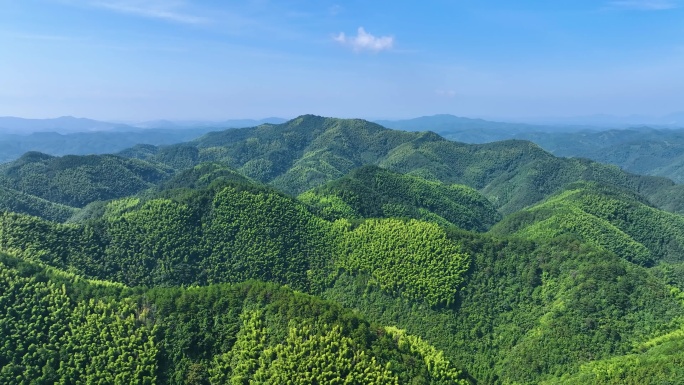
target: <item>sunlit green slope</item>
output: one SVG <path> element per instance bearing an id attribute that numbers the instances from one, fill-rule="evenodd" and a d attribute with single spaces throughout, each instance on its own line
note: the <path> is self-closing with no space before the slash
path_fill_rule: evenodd
<path id="1" fill-rule="evenodd" d="M 54 224 L 36 218 L 14 214 L 0 214 L 0 248 L 65 269 L 72 269 L 92 278 L 113 280 L 132 285 L 160 285 L 205 284 L 219 282 L 241 282 L 249 278 L 288 284 L 301 290 L 314 291 L 327 283 L 338 269 L 372 274 L 388 292 L 401 293 L 404 297 L 424 301 L 434 306 L 452 304 L 469 261 L 456 244 L 448 240 L 443 229 L 432 223 L 391 219 L 374 220 L 355 226 L 345 219 L 330 223 L 309 212 L 304 204 L 269 188 L 249 183 L 227 183 L 199 190 L 178 189 L 164 192 L 165 198 L 129 198 L 113 201 L 104 206 L 102 217 L 79 224 Z"/>
<path id="2" fill-rule="evenodd" d="M 574 234 L 587 243 L 599 246 L 635 263 L 650 266 L 658 262 L 684 262 L 684 217 L 678 214 L 668 213 L 650 206 L 643 198 L 624 190 L 592 183 L 583 183 L 571 186 L 566 190 L 533 207 L 511 215 L 492 229 L 494 234 L 511 234 L 530 239 L 551 238 L 561 234 Z"/>
<path id="3" fill-rule="evenodd" d="M 390 217 L 413 218 L 437 223 L 443 225 L 453 225 L 470 230 L 484 231 L 500 219 L 500 215 L 489 201 L 474 189 L 461 185 L 447 185 L 440 182 L 428 181 L 419 177 L 404 175 L 374 166 L 365 166 L 352 172 L 344 177 L 300 195 L 299 199 L 312 206 L 317 213 L 328 219 L 349 218 L 377 218 Z"/>

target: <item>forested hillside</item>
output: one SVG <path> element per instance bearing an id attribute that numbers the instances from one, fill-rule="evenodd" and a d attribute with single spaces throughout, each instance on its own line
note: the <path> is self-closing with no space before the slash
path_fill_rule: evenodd
<path id="1" fill-rule="evenodd" d="M 173 171 L 168 168 L 161 168 L 143 161 L 128 159 L 110 155 L 72 156 L 57 157 L 35 152 L 28 152 L 16 161 L 0 165 L 0 185 L 20 192 L 38 197 L 52 202 L 74 207 L 82 207 L 91 202 L 122 197 L 134 194 L 164 180 Z"/>
<path id="2" fill-rule="evenodd" d="M 510 141 L 476 146 L 451 142 L 431 133 L 396 132 L 368 122 L 304 116 L 287 123 L 213 133 L 188 144 L 167 147 L 137 146 L 118 156 L 56 158 L 32 152 L 1 170 L 8 200 L 0 214 L 0 307 L 1 383 L 77 382 L 185 384 L 262 383 L 397 383 L 401 384 L 676 383 L 682 378 L 680 348 L 684 314 L 684 216 L 660 209 L 680 202 L 679 186 L 663 178 L 643 177 L 586 160 L 556 158 L 530 142 Z M 98 192 L 78 206 L 72 202 L 86 189 L 70 187 L 76 180 Z M 118 181 L 142 181 L 124 191 Z M 40 186 L 54 186 L 40 197 Z"/>
<path id="3" fill-rule="evenodd" d="M 344 177 L 300 195 L 299 199 L 313 207 L 315 211 L 328 220 L 343 218 L 375 218 L 392 217 L 411 218 L 435 222 L 442 225 L 450 225 L 469 230 L 485 231 L 500 219 L 500 215 L 489 201 L 474 189 L 461 185 L 447 185 L 440 182 L 429 181 L 419 177 L 400 174 L 374 166 L 366 166 L 355 170 Z"/>
<path id="4" fill-rule="evenodd" d="M 270 125 L 212 133 L 191 142 L 165 147 L 141 146 L 124 151 L 121 155 L 165 164 L 172 167 L 187 168 L 205 161 L 223 162 L 254 180 L 269 184 L 290 194 L 299 194 L 345 175 L 353 169 L 366 165 L 376 165 L 393 171 L 451 184 L 462 184 L 481 191 L 503 214 L 511 213 L 538 202 L 558 191 L 568 184 L 584 180 L 617 185 L 644 195 L 659 207 L 671 211 L 684 211 L 683 188 L 666 179 L 633 175 L 612 167 L 581 159 L 556 158 L 530 142 L 516 140 L 478 145 L 472 145 L 449 141 L 431 132 L 410 132 L 394 131 L 366 121 L 327 118 L 306 115 L 279 125 Z"/>
<path id="5" fill-rule="evenodd" d="M 39 216 L 48 220 L 59 222 L 63 222 L 67 220 L 77 213 L 79 209 L 53 202 L 36 196 L 14 190 L 6 187 L 0 186 L 0 210 L 4 211 L 22 213 L 35 216 Z"/>
<path id="6" fill-rule="evenodd" d="M 130 290 L 121 285 L 85 281 L 73 275 L 0 255 L 0 294 L 3 349 L 0 353 L 0 382 L 8 383 L 219 384 L 256 381 L 275 384 L 290 380 L 297 384 L 325 383 L 374 384 L 408 383 L 414 379 L 434 384 L 468 384 L 467 376 L 443 358 L 442 354 L 424 341 L 395 328 L 384 328 L 373 325 L 340 306 L 273 285 L 251 282 L 235 286 L 221 285 L 190 289 Z"/>
<path id="7" fill-rule="evenodd" d="M 499 234 L 514 234 L 529 239 L 552 238 L 561 234 L 574 234 L 587 243 L 602 247 L 637 264 L 651 266 L 660 261 L 671 262 L 684 262 L 684 216 L 664 212 L 649 205 L 641 197 L 617 188 L 589 183 L 581 183 L 572 186 L 542 203 L 509 216 L 494 227 L 493 232 Z"/>

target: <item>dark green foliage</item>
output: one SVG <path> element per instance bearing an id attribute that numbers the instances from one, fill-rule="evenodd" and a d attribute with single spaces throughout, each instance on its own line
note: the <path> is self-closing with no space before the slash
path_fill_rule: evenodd
<path id="1" fill-rule="evenodd" d="M 138 160 L 126 159 L 111 155 L 74 156 L 54 157 L 38 153 L 27 153 L 16 161 L 0 166 L 0 185 L 53 202 L 74 207 L 82 207 L 91 202 L 98 200 L 107 200 L 132 195 L 161 181 L 167 177 L 169 171 Z"/>
<path id="2" fill-rule="evenodd" d="M 42 217 L 47 220 L 59 222 L 64 222 L 80 210 L 69 206 L 51 202 L 41 198 L 0 186 L 0 211 L 13 212 Z"/>
<path id="3" fill-rule="evenodd" d="M 14 321 L 28 312 L 8 311 L 0 332 L 26 339 L 42 350 L 23 345 L 6 349 L 1 374 L 7 383 L 21 383 L 21 378 L 94 382 L 141 382 L 142 376 L 160 383 L 189 384 L 270 382 L 323 383 L 346 380 L 350 383 L 456 383 L 467 378 L 458 368 L 464 368 L 481 384 L 534 384 L 549 381 L 599 382 L 678 381 L 681 325 L 684 319 L 682 249 L 684 223 L 678 214 L 665 213 L 652 205 L 677 207 L 683 200 L 670 180 L 632 175 L 585 160 L 555 158 L 529 142 L 515 141 L 474 146 L 446 141 L 435 134 L 393 132 L 360 120 L 339 120 L 305 116 L 284 124 L 210 134 L 194 143 L 161 148 L 141 146 L 130 151 L 153 162 L 193 167 L 145 185 L 154 187 L 126 198 L 92 203 L 71 218 L 74 223 L 60 224 L 17 213 L 0 212 L 0 249 L 22 259 L 0 258 L 12 282 L 23 279 L 21 294 L 35 289 L 58 304 L 36 317 Z M 23 309 L 19 303 L 39 303 L 37 313 L 47 306 L 29 296 L 0 296 L 0 308 Z M 297 192 L 319 185 L 297 199 L 252 181 L 249 177 Z M 73 275 L 155 287 L 151 290 L 84 281 Z M 484 235 L 462 229 L 485 230 L 498 218 L 493 206 L 506 213 L 529 207 L 509 216 Z M 55 159 L 35 152 L 21 160 L 28 165 L 50 165 Z M 142 359 L 138 370 L 119 371 L 129 359 Z M 66 324 L 47 313 L 66 307 Z M 364 167 L 326 185 L 321 185 L 367 163 L 388 168 Z M 287 287 L 333 300 L 341 305 L 292 291 Z M 380 328 L 374 323 L 402 327 L 419 339 L 393 327 Z"/>
<path id="4" fill-rule="evenodd" d="M 684 290 L 684 262 L 672 263 L 663 262 L 659 264 L 652 269 L 654 273 L 664 282 L 681 290 Z"/>
<path id="5" fill-rule="evenodd" d="M 182 169 L 207 161 L 219 161 L 260 182 L 268 183 L 289 193 L 298 194 L 343 176 L 353 169 L 371 163 L 387 169 L 449 184 L 458 183 L 479 190 L 503 213 L 511 213 L 542 200 L 571 183 L 584 180 L 619 186 L 644 195 L 659 207 L 674 211 L 684 211 L 684 193 L 669 180 L 628 174 L 615 167 L 606 166 L 586 160 L 557 158 L 528 142 L 517 140 L 480 145 L 451 142 L 431 132 L 422 133 L 393 131 L 363 120 L 335 119 L 306 115 L 279 125 L 266 124 L 258 127 L 210 133 L 192 142 L 165 147 L 137 146 L 120 154 Z M 14 170 L 2 184 L 52 201 L 78 207 L 97 199 L 109 199 L 130 194 L 159 181 L 163 176 L 153 177 L 154 171 L 141 175 L 136 171 L 131 175 L 127 172 L 110 169 L 113 157 L 65 157 L 61 162 L 33 153 L 8 166 Z M 78 165 L 98 159 L 108 165 L 93 169 Z M 54 164 L 72 164 L 60 173 L 50 172 Z M 18 175 L 17 164 L 26 164 Z M 93 173 L 96 169 L 98 176 L 107 179 L 101 182 Z M 67 185 L 75 191 L 60 191 Z M 146 163 L 135 163 L 149 167 L 156 167 Z M 166 170 L 155 170 L 163 174 Z"/>
<path id="6" fill-rule="evenodd" d="M 434 131 L 448 139 L 468 143 L 485 143 L 511 139 L 518 139 L 531 141 L 557 156 L 586 158 L 603 163 L 616 165 L 627 171 L 639 174 L 666 177 L 680 183 L 684 182 L 684 131 L 680 129 L 657 129 L 649 127 L 632 127 L 628 129 L 609 129 L 597 127 L 593 128 L 566 126 L 549 126 L 494 122 L 477 119 L 462 118 L 449 115 L 437 115 L 401 121 L 377 121 L 388 128 L 412 131 Z"/>
<path id="7" fill-rule="evenodd" d="M 599 162 L 618 165 L 622 169 L 635 173 L 641 174 L 667 177 L 679 183 L 684 182 L 684 132 L 680 129 L 670 130 L 641 127 L 621 130 L 609 130 L 557 133 L 539 132 L 518 134 L 518 137 L 533 141 L 549 151 L 559 156 L 585 157 Z"/>
<path id="8" fill-rule="evenodd" d="M 428 181 L 419 177 L 403 175 L 373 166 L 366 166 L 351 172 L 345 177 L 300 195 L 299 199 L 312 206 L 316 213 L 330 220 L 342 218 L 372 218 L 395 217 L 411 218 L 435 222 L 442 225 L 454 225 L 469 230 L 485 231 L 500 219 L 500 215 L 489 201 L 476 191 L 468 187 L 460 185 L 447 185 L 437 182 Z"/>
<path id="9" fill-rule="evenodd" d="M 684 198 L 678 198 L 674 204 L 669 197 L 682 195 L 672 182 L 663 178 L 643 177 L 626 173 L 614 166 L 607 166 L 586 160 L 557 158 L 530 142 L 517 140 L 478 145 L 451 142 L 432 132 L 404 132 L 390 130 L 376 124 L 361 120 L 335 119 L 306 115 L 279 125 L 266 124 L 258 127 L 214 132 L 187 144 L 158 148 L 141 146 L 124 153 L 129 156 L 151 161 L 187 167 L 193 162 L 220 161 L 255 180 L 272 185 L 289 193 L 298 194 L 342 177 L 352 170 L 361 166 L 372 164 L 394 171 L 451 184 L 458 183 L 479 190 L 503 213 L 511 213 L 542 200 L 572 183 L 579 181 L 592 181 L 619 186 L 644 195 L 660 207 L 673 211 L 684 211 Z M 188 145 L 198 148 L 197 157 Z"/>
<path id="10" fill-rule="evenodd" d="M 184 170 L 177 173 L 170 179 L 161 183 L 155 190 L 160 191 L 183 188 L 196 189 L 206 188 L 213 184 L 230 183 L 252 183 L 249 179 L 230 168 L 219 163 L 203 163 Z"/>

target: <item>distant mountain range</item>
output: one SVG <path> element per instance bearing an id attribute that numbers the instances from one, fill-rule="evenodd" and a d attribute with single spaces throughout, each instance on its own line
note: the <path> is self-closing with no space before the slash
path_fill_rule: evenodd
<path id="1" fill-rule="evenodd" d="M 134 130 L 134 127 L 123 124 L 105 122 L 82 118 L 77 118 L 68 116 L 51 119 L 27 119 L 15 117 L 0 117 L 0 133 L 25 134 L 36 132 L 49 132 L 68 133 L 81 132 L 104 131 L 117 131 Z"/>
<path id="2" fill-rule="evenodd" d="M 137 128 L 188 128 L 209 127 L 226 129 L 224 128 L 241 128 L 257 126 L 263 124 L 279 124 L 283 123 L 287 120 L 285 119 L 274 117 L 266 118 L 257 120 L 253 119 L 235 119 L 220 121 L 205 121 L 187 120 L 181 121 L 159 120 L 148 121 L 130 124 Z"/>
<path id="3" fill-rule="evenodd" d="M 454 130 L 470 130 L 483 128 L 488 130 L 495 129 L 519 132 L 531 131 L 552 132 L 566 132 L 584 130 L 602 130 L 620 128 L 628 128 L 636 126 L 649 126 L 657 128 L 684 128 L 684 112 L 678 112 L 659 117 L 640 115 L 618 116 L 603 114 L 568 117 L 546 117 L 507 119 L 503 122 L 480 119 L 465 118 L 447 114 L 441 114 L 402 120 L 377 120 L 376 123 L 390 128 L 414 131 L 421 130 L 427 125 L 431 126 L 433 131 L 438 132 L 445 129 L 453 133 Z"/>
<path id="4" fill-rule="evenodd" d="M 162 120 L 131 124 L 105 122 L 83 118 L 65 117 L 53 119 L 27 119 L 11 117 L 0 117 L 0 163 L 11 161 L 30 151 L 39 151 L 47 154 L 59 156 L 68 154 L 81 155 L 115 153 L 138 144 L 168 145 L 191 140 L 212 131 L 256 126 L 267 123 L 277 124 L 285 121 L 279 118 L 228 120 L 220 122 L 180 121 L 170 121 Z"/>
<path id="5" fill-rule="evenodd" d="M 668 177 L 678 183 L 684 183 L 684 131 L 672 125 L 610 126 L 611 117 L 603 116 L 607 126 L 593 126 L 574 124 L 537 124 L 498 122 L 442 114 L 405 120 L 383 120 L 375 122 L 387 128 L 416 132 L 432 131 L 450 140 L 467 143 L 487 143 L 505 140 L 518 139 L 531 141 L 557 156 L 586 158 L 605 163 L 613 164 L 633 173 Z M 69 117 L 53 119 L 0 118 L 0 163 L 12 161 L 29 151 L 37 151 L 56 156 L 71 154 L 79 155 L 115 153 L 139 144 L 159 146 L 170 145 L 194 139 L 211 132 L 234 128 L 254 127 L 263 124 L 279 124 L 284 120 L 279 118 L 228 120 L 219 122 L 201 121 L 175 121 L 161 120 L 138 123 L 105 122 Z M 670 114 L 667 121 L 674 122 L 680 114 Z M 635 122 L 639 117 L 631 117 Z"/>
<path id="6" fill-rule="evenodd" d="M 645 125 L 663 127 L 671 127 L 684 128 L 684 112 L 678 112 L 660 116 L 633 115 L 625 116 L 619 116 L 604 114 L 568 117 L 553 117 L 520 119 L 515 119 L 523 122 L 536 124 L 567 125 L 592 126 L 596 126 L 616 128 L 623 128 L 636 125 Z"/>
<path id="7" fill-rule="evenodd" d="M 14 117 L 0 117 L 0 134 L 28 134 L 36 132 L 55 132 L 63 134 L 103 131 L 130 132 L 153 128 L 172 128 L 176 129 L 208 127 L 225 129 L 234 128 L 251 127 L 266 123 L 275 124 L 284 123 L 285 119 L 271 117 L 259 120 L 249 119 L 239 119 L 220 121 L 179 121 L 159 120 L 134 123 L 107 122 L 90 119 L 66 116 L 52 119 L 29 119 Z"/>

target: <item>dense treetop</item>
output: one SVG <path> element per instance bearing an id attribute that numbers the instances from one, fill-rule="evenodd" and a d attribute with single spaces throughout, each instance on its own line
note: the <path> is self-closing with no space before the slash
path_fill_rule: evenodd
<path id="1" fill-rule="evenodd" d="M 150 187 L 168 177 L 171 170 L 158 167 L 143 161 L 127 159 L 112 155 L 70 156 L 55 157 L 35 152 L 30 152 L 13 162 L 0 165 L 0 185 L 27 194 L 42 198 L 52 202 L 74 207 L 82 207 L 91 202 L 128 196 Z"/>
<path id="2" fill-rule="evenodd" d="M 461 185 L 447 185 L 440 182 L 429 181 L 419 177 L 404 175 L 374 166 L 366 166 L 355 170 L 342 178 L 300 195 L 299 199 L 313 206 L 315 211 L 327 219 L 350 218 L 376 218 L 391 217 L 412 218 L 435 222 L 442 225 L 454 225 L 464 229 L 482 231 L 486 230 L 500 219 L 500 215 L 489 201 L 474 189 Z"/>

